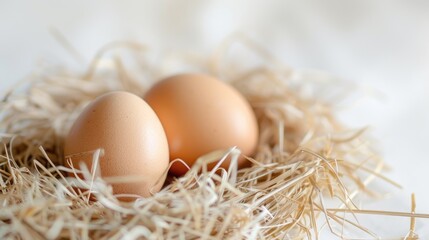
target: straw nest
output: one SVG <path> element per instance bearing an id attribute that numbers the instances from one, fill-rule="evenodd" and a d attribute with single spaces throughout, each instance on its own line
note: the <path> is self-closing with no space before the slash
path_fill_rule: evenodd
<path id="1" fill-rule="evenodd" d="M 260 63 L 248 66 L 231 56 L 232 41 L 227 42 L 211 56 L 206 58 L 194 55 L 172 55 L 150 61 L 144 47 L 134 43 L 113 43 L 102 49 L 85 71 L 72 70 L 62 67 L 44 68 L 36 72 L 6 93 L 1 101 L 0 137 L 2 141 L 0 152 L 0 205 L 0 238 L 19 239 L 273 239 L 317 239 L 321 231 L 328 229 L 340 238 L 347 238 L 347 232 L 358 232 L 367 238 L 377 238 L 376 234 L 360 225 L 356 218 L 348 216 L 343 212 L 359 211 L 353 200 L 360 194 L 377 195 L 366 186 L 374 179 L 385 179 L 380 173 L 385 166 L 364 136 L 364 129 L 348 130 L 337 121 L 330 103 L 319 98 L 315 89 L 315 81 L 295 70 L 284 66 L 248 41 L 242 40 Z M 251 167 L 237 170 L 233 167 L 215 172 L 205 170 L 207 164 L 230 155 L 234 160 L 241 152 L 236 148 L 221 150 L 203 156 L 184 177 L 174 179 L 158 193 L 148 198 L 140 198 L 132 202 L 120 202 L 113 196 L 107 180 L 86 169 L 82 169 L 82 179 L 71 178 L 65 173 L 75 171 L 64 166 L 63 139 L 74 120 L 87 103 L 103 93 L 115 90 L 125 90 L 141 96 L 156 79 L 174 73 L 177 69 L 206 72 L 230 83 L 246 97 L 256 113 L 260 129 L 258 152 L 247 159 L 253 163 Z M 101 149 L 94 149 L 94 160 L 101 154 Z M 409 237 L 417 238 L 411 230 Z"/>

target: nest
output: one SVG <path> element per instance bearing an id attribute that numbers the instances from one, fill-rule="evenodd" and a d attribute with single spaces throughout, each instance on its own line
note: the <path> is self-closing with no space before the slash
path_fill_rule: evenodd
<path id="1" fill-rule="evenodd" d="M 317 239 L 323 231 L 330 231 L 339 238 L 351 238 L 356 233 L 367 238 L 377 238 L 376 234 L 360 224 L 355 215 L 361 211 L 354 201 L 361 195 L 378 196 L 377 192 L 369 188 L 368 184 L 375 179 L 397 185 L 380 174 L 386 165 L 372 148 L 364 129 L 348 129 L 336 120 L 332 103 L 319 97 L 316 78 L 284 66 L 248 40 L 228 41 L 209 57 L 190 55 L 169 55 L 153 60 L 141 44 L 127 42 L 109 44 L 99 52 L 86 71 L 72 70 L 62 67 L 44 68 L 36 72 L 6 93 L 0 104 L 0 137 L 2 144 L 0 151 L 0 201 L 2 208 L 0 212 L 0 239 L 237 239 Z M 261 132 L 257 153 L 247 159 L 252 163 L 250 167 L 238 170 L 233 165 L 228 169 L 207 170 L 207 164 L 229 156 L 235 160 L 240 154 L 240 150 L 234 147 L 203 155 L 184 177 L 169 179 L 169 183 L 159 192 L 148 198 L 139 198 L 131 202 L 120 202 L 113 194 L 108 180 L 85 168 L 81 168 L 82 179 L 70 177 L 66 174 L 77 170 L 64 167 L 63 140 L 74 120 L 89 102 L 103 93 L 116 90 L 128 91 L 143 96 L 148 87 L 163 76 L 179 71 L 198 71 L 208 73 L 230 83 L 247 98 L 256 114 Z M 231 49 L 238 42 L 247 47 L 259 63 L 247 65 L 231 56 Z M 412 227 L 408 235 L 409 239 L 418 239 Z M 94 159 L 98 159 L 101 149 L 94 149 Z M 335 83 L 322 83 L 331 87 Z"/>

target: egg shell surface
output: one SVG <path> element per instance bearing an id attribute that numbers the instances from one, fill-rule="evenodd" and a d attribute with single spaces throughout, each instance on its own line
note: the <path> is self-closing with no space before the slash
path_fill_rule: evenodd
<path id="1" fill-rule="evenodd" d="M 168 143 L 162 126 L 156 114 L 146 102 L 139 97 L 131 93 L 118 91 L 108 93 L 98 97 L 86 107 L 74 123 L 68 135 L 65 139 L 65 156 L 70 159 L 75 168 L 79 168 L 79 163 L 83 162 L 91 169 L 94 150 L 101 148 L 105 151 L 99 161 L 99 165 L 102 177 L 131 177 L 139 180 L 128 183 L 112 183 L 114 194 L 135 194 L 146 197 L 160 190 L 165 180 L 164 173 L 168 167 L 169 159 Z"/>
<path id="2" fill-rule="evenodd" d="M 255 150 L 258 140 L 258 127 L 256 118 L 252 109 L 245 97 L 230 85 L 211 76 L 202 74 L 179 74 L 160 81 L 153 86 L 145 95 L 145 99 L 154 110 L 162 123 L 168 139 L 171 160 L 179 158 L 185 161 L 191 167 L 198 157 L 215 150 L 224 149 L 236 146 L 240 149 L 244 155 L 250 156 Z M 183 164 L 176 163 L 169 169 L 172 174 L 180 176 L 188 170 Z M 242 155 L 238 161 L 238 167 L 243 167 L 247 162 Z M 230 163 L 229 159 L 220 166 L 227 168 Z"/>

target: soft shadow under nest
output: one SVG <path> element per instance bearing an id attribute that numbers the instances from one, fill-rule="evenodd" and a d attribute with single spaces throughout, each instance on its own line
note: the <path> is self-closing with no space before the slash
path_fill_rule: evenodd
<path id="1" fill-rule="evenodd" d="M 125 90 L 142 96 L 153 80 L 171 73 L 165 61 L 156 67 L 144 58 L 144 47 L 133 43 L 115 43 L 104 48 L 93 61 L 88 71 L 83 74 L 63 69 L 45 70 L 31 76 L 6 94 L 0 105 L 1 114 L 0 131 L 3 146 L 0 152 L 0 183 L 1 189 L 0 238 L 45 239 L 67 238 L 76 239 L 119 239 L 125 236 L 129 239 L 140 237 L 151 239 L 230 239 L 317 238 L 321 229 L 328 228 L 339 237 L 345 237 L 343 227 L 360 231 L 368 237 L 377 237 L 374 233 L 361 226 L 353 216 L 346 218 L 344 212 L 329 210 L 327 205 L 350 210 L 358 209 L 352 200 L 359 194 L 377 195 L 366 186 L 375 178 L 386 179 L 380 173 L 384 166 L 382 161 L 371 149 L 370 145 L 362 136 L 363 130 L 348 130 L 338 123 L 329 104 L 307 93 L 309 82 L 295 71 L 280 65 L 255 47 L 250 46 L 265 63 L 258 67 L 252 67 L 245 70 L 234 61 L 226 67 L 229 44 L 224 46 L 213 56 L 206 59 L 193 57 L 182 57 L 176 58 L 189 67 L 211 74 L 229 82 L 245 96 L 251 104 L 258 118 L 260 129 L 259 147 L 256 155 L 248 159 L 253 163 L 251 167 L 239 170 L 234 169 L 220 170 L 216 173 L 204 170 L 207 162 L 220 159 L 227 154 L 235 157 L 241 152 L 234 148 L 205 155 L 184 177 L 174 180 L 160 192 L 149 198 L 143 198 L 131 203 L 120 202 L 115 199 L 108 184 L 88 170 L 83 170 L 84 179 L 67 178 L 65 172 L 71 171 L 62 165 L 62 141 L 72 122 L 87 103 L 103 93 L 115 90 Z M 140 70 L 136 72 L 129 70 L 117 55 L 105 56 L 115 48 L 124 46 L 132 53 Z M 92 202 L 87 191 L 81 191 L 72 186 L 90 189 L 97 199 Z M 95 158 L 100 151 L 94 150 Z"/>

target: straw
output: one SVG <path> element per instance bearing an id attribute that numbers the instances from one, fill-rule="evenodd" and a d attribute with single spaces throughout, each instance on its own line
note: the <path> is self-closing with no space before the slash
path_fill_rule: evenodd
<path id="1" fill-rule="evenodd" d="M 410 213 L 371 211 L 357 208 L 355 201 L 358 197 L 376 192 L 368 186 L 374 180 L 397 186 L 395 182 L 383 176 L 384 163 L 373 149 L 365 128 L 349 129 L 338 121 L 333 110 L 336 105 L 319 99 L 315 79 L 308 79 L 297 70 L 286 66 L 249 40 L 239 35 L 228 40 L 214 54 L 200 61 L 188 61 L 188 55 L 171 54 L 181 62 L 216 76 L 229 83 L 245 96 L 253 108 L 258 120 L 260 135 L 257 151 L 254 156 L 245 156 L 252 163 L 250 167 L 238 170 L 234 165 L 227 169 L 207 170 L 208 164 L 230 157 L 235 165 L 241 150 L 234 146 L 203 155 L 185 176 L 173 179 L 159 192 L 147 198 L 130 195 L 136 201 L 122 202 L 113 195 L 110 183 L 136 181 L 131 177 L 102 178 L 98 170 L 80 166 L 80 170 L 63 166 L 66 160 L 63 153 L 64 138 L 73 122 L 88 103 L 101 94 L 116 90 L 124 90 L 143 96 L 147 86 L 161 76 L 169 75 L 172 71 L 162 63 L 178 60 L 164 59 L 150 66 L 150 59 L 143 60 L 148 49 L 135 42 L 116 42 L 108 45 L 98 52 L 88 68 L 81 71 L 71 71 L 64 67 L 40 69 L 23 82 L 24 89 L 13 88 L 6 92 L 0 107 L 0 137 L 2 144 L 0 151 L 0 205 L 0 239 L 137 239 L 318 239 L 325 225 L 337 238 L 348 238 L 345 230 L 357 232 L 367 238 L 380 237 L 357 221 L 360 213 L 411 217 L 411 227 L 407 239 L 417 239 L 414 230 L 415 218 L 427 218 L 425 214 Z M 237 44 L 261 58 L 265 65 L 248 68 L 240 61 L 229 56 L 230 49 Z M 124 48 L 134 56 L 139 69 L 133 69 L 125 63 L 121 54 Z M 96 166 L 102 149 L 94 149 L 94 162 Z M 342 212 L 353 212 L 353 218 L 347 218 Z"/>

